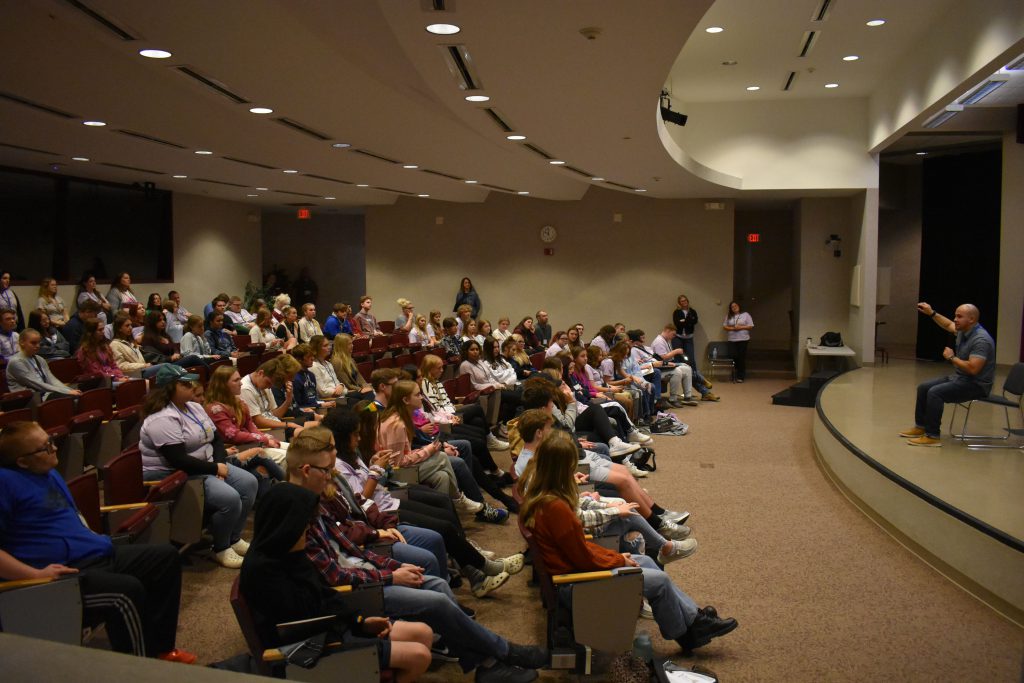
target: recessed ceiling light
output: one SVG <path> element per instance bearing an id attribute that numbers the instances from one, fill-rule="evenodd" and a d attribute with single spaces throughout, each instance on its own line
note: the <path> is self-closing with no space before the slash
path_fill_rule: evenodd
<path id="1" fill-rule="evenodd" d="M 272 109 L 265 107 L 253 107 L 249 109 L 250 113 L 259 114 L 269 114 L 274 113 Z"/>
<path id="2" fill-rule="evenodd" d="M 352 146 L 348 143 L 344 143 L 338 142 L 340 143 L 333 143 L 332 146 L 333 148 L 342 149 L 348 148 Z"/>
<path id="3" fill-rule="evenodd" d="M 748 91 L 756 91 L 760 90 L 760 86 L 752 85 L 754 86 L 747 86 L 746 89 Z"/>
<path id="4" fill-rule="evenodd" d="M 88 121 L 83 121 L 83 125 L 94 127 L 102 127 L 107 125 L 105 122 L 96 120 L 86 120 Z"/>
<path id="5" fill-rule="evenodd" d="M 531 193 L 528 191 L 519 191 L 518 190 L 517 195 L 528 195 Z"/>
<path id="6" fill-rule="evenodd" d="M 526 139 L 526 135 L 516 134 L 506 135 L 506 139 L 512 141 L 521 141 Z"/>
<path id="7" fill-rule="evenodd" d="M 245 196 L 250 197 L 257 197 L 260 195 L 256 194 L 248 194 Z"/>
<path id="8" fill-rule="evenodd" d="M 421 198 L 427 198 L 431 196 L 428 194 L 418 194 L 417 196 Z"/>
<path id="9" fill-rule="evenodd" d="M 71 160 L 83 162 L 88 162 L 90 159 L 86 157 L 76 156 L 71 158 L 73 159 Z"/>
<path id="10" fill-rule="evenodd" d="M 712 26 L 705 29 L 706 33 L 715 34 L 720 33 L 724 31 L 724 28 L 717 26 Z"/>
<path id="11" fill-rule="evenodd" d="M 465 180 L 464 182 L 467 184 L 476 184 L 479 182 L 476 180 Z"/>
<path id="12" fill-rule="evenodd" d="M 175 179 L 185 179 L 189 176 L 181 174 L 171 176 Z"/>
<path id="13" fill-rule="evenodd" d="M 603 177 L 592 177 L 591 180 L 597 182 L 601 182 L 605 180 Z"/>
<path id="14" fill-rule="evenodd" d="M 920 151 L 915 153 L 917 154 L 915 155 L 922 156 L 927 155 L 928 153 L 924 151 Z"/>
<path id="15" fill-rule="evenodd" d="M 843 61 L 856 61 L 860 59 L 861 58 L 857 55 L 849 55 L 842 57 Z"/>
<path id="16" fill-rule="evenodd" d="M 212 151 L 204 150 L 197 150 L 196 149 L 195 154 L 200 155 L 212 155 L 213 153 Z"/>
<path id="17" fill-rule="evenodd" d="M 887 22 L 883 19 L 874 19 L 866 22 L 866 25 L 870 27 L 875 27 L 883 25 Z"/>
<path id="18" fill-rule="evenodd" d="M 405 169 L 417 169 L 419 165 L 411 164 L 404 164 L 402 167 Z"/>
<path id="19" fill-rule="evenodd" d="M 256 187 L 255 189 L 259 191 L 268 191 L 268 188 L 266 187 Z"/>
<path id="20" fill-rule="evenodd" d="M 560 160 L 554 159 L 556 160 L 550 160 L 549 163 L 553 165 L 563 165 L 567 162 Z"/>
<path id="21" fill-rule="evenodd" d="M 838 83 L 826 83 L 824 87 L 828 89 L 832 89 L 840 87 Z"/>
<path id="22" fill-rule="evenodd" d="M 647 190 L 643 188 L 635 188 L 634 192 L 646 192 Z"/>
<path id="23" fill-rule="evenodd" d="M 286 169 L 282 171 L 284 172 L 282 173 L 291 174 L 296 174 L 300 171 L 293 169 Z"/>
<path id="24" fill-rule="evenodd" d="M 172 53 L 164 50 L 156 49 L 143 49 L 139 50 L 139 54 L 144 57 L 155 59 L 165 59 L 171 57 Z"/>
<path id="25" fill-rule="evenodd" d="M 369 187 L 368 184 L 357 184 L 357 187 L 364 188 Z"/>
<path id="26" fill-rule="evenodd" d="M 451 35 L 459 33 L 461 29 L 459 26 L 452 24 L 438 23 L 426 26 L 426 30 L 430 33 L 437 35 Z"/>
<path id="27" fill-rule="evenodd" d="M 470 95 L 465 97 L 466 100 L 472 102 L 485 102 L 489 101 L 490 97 L 485 95 Z"/>
<path id="28" fill-rule="evenodd" d="M 731 60 L 726 60 L 721 62 L 722 65 L 729 66 L 737 65 L 739 61 L 730 59 Z"/>
<path id="29" fill-rule="evenodd" d="M 326 196 L 322 198 L 326 200 L 334 200 L 337 198 L 333 196 Z"/>

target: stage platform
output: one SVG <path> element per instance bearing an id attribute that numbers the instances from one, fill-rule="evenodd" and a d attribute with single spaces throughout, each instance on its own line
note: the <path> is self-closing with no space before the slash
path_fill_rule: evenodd
<path id="1" fill-rule="evenodd" d="M 1024 626 L 1024 449 L 970 449 L 967 444 L 948 436 L 952 405 L 944 411 L 942 448 L 911 447 L 897 433 L 912 426 L 917 383 L 951 372 L 947 364 L 893 360 L 889 365 L 853 370 L 830 381 L 819 395 L 814 425 L 814 443 L 823 468 L 850 499 L 909 549 L 959 585 L 1019 624 Z M 971 416 L 971 432 L 998 434 L 1005 425 L 1004 413 L 998 406 L 976 405 Z M 997 373 L 995 392 L 1001 392 L 1005 371 Z M 1020 414 L 1011 412 L 1011 427 L 1020 428 Z M 957 428 L 965 412 L 957 412 Z"/>

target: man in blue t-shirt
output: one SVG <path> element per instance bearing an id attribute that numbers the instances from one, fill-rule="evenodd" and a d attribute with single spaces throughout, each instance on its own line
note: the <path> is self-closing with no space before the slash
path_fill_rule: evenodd
<path id="1" fill-rule="evenodd" d="M 48 434 L 35 422 L 22 421 L 9 424 L 0 431 L 0 580 L 57 579 L 68 574 L 78 576 L 85 614 L 98 617 L 105 623 L 112 647 L 116 651 L 188 663 L 195 662 L 196 656 L 174 648 L 181 589 L 181 564 L 176 550 L 171 545 L 113 545 L 109 537 L 92 532 L 82 521 L 67 486 L 54 469 L 58 462 L 56 449 Z"/>
<path id="2" fill-rule="evenodd" d="M 944 404 L 974 400 L 988 396 L 992 389 L 995 372 L 995 344 L 990 334 L 979 324 L 980 312 L 973 304 L 966 303 L 957 307 L 953 321 L 941 315 L 924 301 L 916 305 L 920 313 L 931 318 L 939 327 L 956 336 L 955 349 L 947 347 L 943 350 L 943 358 L 951 363 L 955 370 L 954 374 L 923 382 L 918 386 L 915 414 L 915 427 L 901 432 L 900 436 L 908 438 L 908 444 L 915 446 L 936 447 L 941 446 L 940 436 L 942 415 Z"/>

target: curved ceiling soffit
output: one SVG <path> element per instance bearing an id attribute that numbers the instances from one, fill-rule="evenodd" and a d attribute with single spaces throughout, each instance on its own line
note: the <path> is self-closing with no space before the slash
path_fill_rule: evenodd
<path id="1" fill-rule="evenodd" d="M 695 159 L 679 145 L 669 132 L 660 114 L 660 101 L 655 108 L 655 123 L 660 140 L 665 150 L 673 160 L 686 171 L 702 180 L 731 189 L 742 190 L 743 178 L 721 172 L 705 165 Z"/>

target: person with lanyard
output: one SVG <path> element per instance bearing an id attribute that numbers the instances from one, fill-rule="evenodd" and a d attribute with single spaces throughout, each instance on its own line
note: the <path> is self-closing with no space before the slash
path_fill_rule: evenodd
<path id="1" fill-rule="evenodd" d="M 138 298 L 131 289 L 131 279 L 129 273 L 125 272 L 121 272 L 116 275 L 108 292 L 106 298 L 111 307 L 111 311 L 115 313 L 123 308 L 127 308 L 133 304 L 138 304 Z"/>
<path id="2" fill-rule="evenodd" d="M 30 390 L 37 393 L 42 401 L 62 396 L 80 396 L 82 392 L 67 386 L 54 376 L 45 359 L 38 355 L 41 342 L 41 336 L 38 331 L 28 328 L 19 337 L 19 352 L 8 360 L 6 371 L 8 385 L 12 392 Z"/>
<path id="3" fill-rule="evenodd" d="M 672 349 L 682 349 L 685 361 L 696 374 L 694 338 L 695 328 L 699 321 L 697 311 L 691 307 L 688 298 L 684 295 L 680 295 L 677 300 L 677 309 L 673 310 L 672 320 L 676 335 L 672 340 Z"/>
<path id="4" fill-rule="evenodd" d="M 11 309 L 0 309 L 0 355 L 5 361 L 18 354 L 19 342 L 19 334 L 16 330 L 17 324 L 17 312 Z"/>
<path id="5" fill-rule="evenodd" d="M 142 422 L 139 445 L 142 456 L 143 478 L 147 481 L 157 481 L 178 470 L 203 481 L 206 507 L 211 513 L 209 527 L 213 537 L 213 549 L 217 562 L 226 568 L 239 568 L 249 544 L 240 537 L 256 497 L 258 484 L 255 476 L 239 467 L 226 463 L 227 453 L 224 443 L 201 404 L 194 402 L 195 384 L 200 376 L 187 373 L 182 367 L 168 364 L 161 367 L 154 377 L 154 389 L 148 394 L 141 410 Z"/>
<path id="6" fill-rule="evenodd" d="M 11 287 L 11 281 L 12 279 L 10 271 L 4 270 L 0 270 L 0 310 L 10 310 L 15 313 L 16 321 L 16 325 L 15 330 L 19 332 L 24 329 L 25 325 L 23 314 L 19 299 Z"/>
<path id="7" fill-rule="evenodd" d="M 93 301 L 98 307 L 96 317 L 101 320 L 102 326 L 104 326 L 111 320 L 113 316 L 109 302 L 101 295 L 97 291 L 97 283 L 96 278 L 92 273 L 87 273 L 78 284 L 76 296 L 76 305 L 81 312 L 83 304 L 87 301 Z"/>

